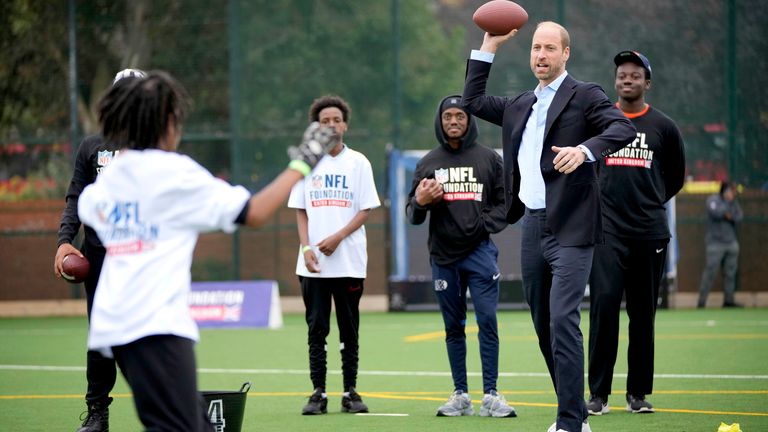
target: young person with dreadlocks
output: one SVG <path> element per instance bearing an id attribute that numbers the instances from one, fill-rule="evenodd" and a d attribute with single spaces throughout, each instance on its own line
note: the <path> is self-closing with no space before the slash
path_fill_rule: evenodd
<path id="1" fill-rule="evenodd" d="M 90 320 L 94 295 L 105 254 L 105 250 L 94 231 L 88 227 L 84 227 L 84 235 L 80 251 L 72 244 L 80 229 L 81 223 L 77 215 L 77 208 L 79 196 L 84 188 L 95 181 L 97 177 L 119 152 L 116 144 L 102 139 L 100 134 L 86 136 L 79 145 L 74 165 L 74 172 L 66 196 L 66 206 L 62 214 L 58 234 L 57 249 L 54 260 L 54 273 L 56 277 L 62 277 L 64 257 L 73 254 L 86 257 L 90 265 L 90 271 L 84 282 L 86 297 L 87 315 Z M 88 409 L 77 432 L 104 432 L 109 430 L 109 409 L 112 399 L 109 395 L 116 382 L 116 367 L 114 359 L 102 356 L 98 351 L 88 350 L 87 355 L 86 371 L 87 387 L 85 398 Z M 146 76 L 143 71 L 136 69 L 125 69 L 117 73 L 112 83 L 112 87 L 127 85 L 134 80 Z"/>
<path id="2" fill-rule="evenodd" d="M 238 225 L 262 226 L 286 200 L 293 185 L 307 175 L 338 139 L 333 130 L 314 123 L 307 129 L 299 146 L 289 148 L 290 164 L 275 180 L 253 196 L 242 186 L 233 186 L 215 177 L 189 157 L 175 153 L 180 142 L 182 126 L 189 104 L 186 92 L 167 72 L 152 72 L 128 85 L 112 88 L 98 105 L 103 138 L 116 144 L 122 151 L 95 182 L 84 189 L 78 201 L 78 214 L 82 222 L 94 229 L 107 251 L 93 304 L 88 342 L 88 348 L 114 358 L 132 390 L 137 413 L 146 430 L 211 431 L 197 389 L 194 344 L 199 338 L 198 328 L 189 314 L 187 299 L 190 288 L 192 255 L 199 233 L 213 230 L 234 231 Z"/>

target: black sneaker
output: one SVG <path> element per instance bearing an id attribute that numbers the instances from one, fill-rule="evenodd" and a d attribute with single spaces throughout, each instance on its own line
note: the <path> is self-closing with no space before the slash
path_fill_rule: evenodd
<path id="1" fill-rule="evenodd" d="M 654 410 L 652 404 L 645 400 L 645 395 L 637 396 L 627 393 L 626 397 L 627 403 L 626 409 L 630 412 L 635 413 L 654 413 Z"/>
<path id="2" fill-rule="evenodd" d="M 88 406 L 88 411 L 81 414 L 80 418 L 83 422 L 76 432 L 109 432 L 109 412 L 108 408 L 109 404 L 112 400 L 110 397 L 107 403 L 95 403 Z"/>
<path id="3" fill-rule="evenodd" d="M 598 416 L 609 413 L 610 409 L 607 403 L 607 397 L 603 397 L 592 394 L 588 403 L 587 404 L 588 413 L 591 415 L 595 415 Z"/>
<path id="4" fill-rule="evenodd" d="M 744 306 L 740 304 L 733 302 L 726 302 L 723 304 L 723 308 L 743 308 Z"/>
<path id="5" fill-rule="evenodd" d="M 316 388 L 312 394 L 309 398 L 308 403 L 303 407 L 302 411 L 302 415 L 318 415 L 327 413 L 327 406 L 328 402 L 327 397 L 322 388 Z"/>
<path id="6" fill-rule="evenodd" d="M 343 395 L 341 403 L 341 411 L 351 413 L 367 413 L 368 409 L 367 405 L 363 402 L 360 396 L 356 391 L 354 387 L 350 387 L 349 390 L 348 395 Z"/>

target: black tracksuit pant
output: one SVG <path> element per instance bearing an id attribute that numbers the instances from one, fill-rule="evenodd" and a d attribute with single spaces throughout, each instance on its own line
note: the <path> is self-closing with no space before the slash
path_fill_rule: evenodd
<path id="1" fill-rule="evenodd" d="M 591 394 L 606 397 L 611 394 L 612 379 L 617 356 L 622 295 L 626 295 L 626 309 L 629 320 L 629 344 L 627 353 L 628 373 L 626 389 L 628 393 L 637 396 L 652 394 L 654 365 L 655 314 L 661 281 L 665 265 L 668 239 L 649 240 L 621 238 L 605 232 L 605 243 L 595 247 L 593 265 L 590 278 L 590 312 L 588 380 Z"/>
<path id="2" fill-rule="evenodd" d="M 125 345 L 112 347 L 115 358 L 133 393 L 133 398 L 137 413 L 146 431 L 161 431 L 212 432 L 213 428 L 208 420 L 203 398 L 197 390 L 196 363 L 192 340 L 172 335 L 155 335 L 142 338 Z"/>
<path id="3" fill-rule="evenodd" d="M 87 351 L 86 373 L 87 383 L 86 402 L 89 406 L 95 404 L 105 408 L 111 401 L 109 394 L 115 385 L 117 370 L 114 359 L 105 357 L 96 351 Z M 83 250 L 84 256 L 88 259 L 90 266 L 89 274 L 84 282 L 87 304 L 87 313 L 89 321 L 97 285 L 105 254 L 105 250 L 92 250 L 86 246 Z"/>
<path id="4" fill-rule="evenodd" d="M 336 319 L 340 335 L 340 345 L 344 391 L 356 386 L 359 358 L 359 304 L 364 288 L 364 280 L 356 278 L 316 278 L 299 276 L 306 311 L 305 316 L 308 327 L 308 337 L 310 376 L 314 388 L 326 388 L 327 363 L 326 340 L 330 330 L 331 301 L 336 307 Z"/>

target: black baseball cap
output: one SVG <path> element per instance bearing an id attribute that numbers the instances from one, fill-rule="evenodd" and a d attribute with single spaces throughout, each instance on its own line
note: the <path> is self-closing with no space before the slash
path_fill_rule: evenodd
<path id="1" fill-rule="evenodd" d="M 453 95 L 445 98 L 441 103 L 440 110 L 439 110 L 441 115 L 445 111 L 450 108 L 456 108 L 460 109 L 466 113 L 467 112 L 463 105 L 461 96 L 457 95 Z"/>
<path id="2" fill-rule="evenodd" d="M 650 80 L 652 71 L 650 63 L 647 58 L 642 53 L 635 51 L 628 50 L 618 53 L 614 58 L 614 62 L 617 67 L 624 63 L 630 62 L 638 65 L 644 68 L 646 72 L 646 79 Z"/>

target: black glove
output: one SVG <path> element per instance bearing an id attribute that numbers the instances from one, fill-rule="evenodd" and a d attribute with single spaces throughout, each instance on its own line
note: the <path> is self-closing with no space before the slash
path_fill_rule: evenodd
<path id="1" fill-rule="evenodd" d="M 315 166 L 322 158 L 326 154 L 338 144 L 340 140 L 340 136 L 336 133 L 334 128 L 330 127 L 323 127 L 317 122 L 313 122 L 308 126 L 303 135 L 301 143 L 297 146 L 290 146 L 287 151 L 289 156 L 292 161 L 301 161 L 307 164 L 311 168 Z"/>

